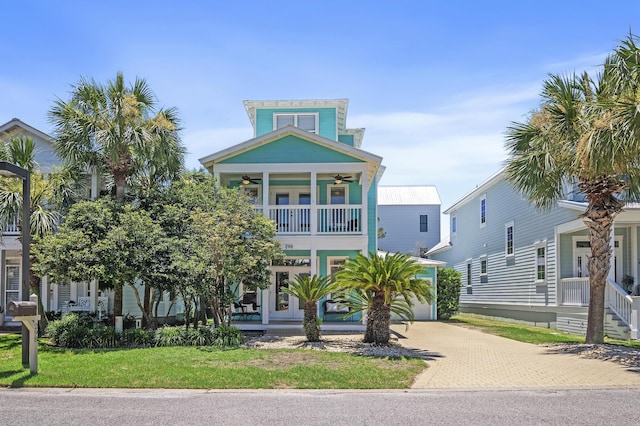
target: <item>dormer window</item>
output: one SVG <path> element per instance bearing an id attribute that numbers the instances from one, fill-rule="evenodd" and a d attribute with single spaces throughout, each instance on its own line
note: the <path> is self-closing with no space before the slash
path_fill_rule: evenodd
<path id="1" fill-rule="evenodd" d="M 274 114 L 274 128 L 277 129 L 282 128 L 288 125 L 293 125 L 301 129 L 317 134 L 317 127 L 318 115 L 314 113 L 307 113 L 301 114 L 295 113 L 279 114 Z"/>

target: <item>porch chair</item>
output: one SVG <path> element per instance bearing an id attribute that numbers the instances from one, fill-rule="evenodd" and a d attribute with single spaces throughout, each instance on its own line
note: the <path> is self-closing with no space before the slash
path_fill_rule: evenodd
<path id="1" fill-rule="evenodd" d="M 231 315 L 241 317 L 245 320 L 249 319 L 255 315 L 260 315 L 260 310 L 258 309 L 261 305 L 257 305 L 257 294 L 254 292 L 247 292 L 243 294 L 241 299 L 234 303 L 234 307 L 238 310 Z"/>

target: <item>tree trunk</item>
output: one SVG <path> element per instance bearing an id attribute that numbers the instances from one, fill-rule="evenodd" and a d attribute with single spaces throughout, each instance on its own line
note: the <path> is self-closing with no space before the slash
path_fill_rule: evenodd
<path id="1" fill-rule="evenodd" d="M 146 283 L 144 285 L 144 292 L 143 305 L 144 309 L 143 322 L 142 324 L 144 329 L 150 328 L 151 322 L 151 302 L 152 290 L 151 286 Z"/>
<path id="2" fill-rule="evenodd" d="M 367 329 L 365 333 L 365 342 L 383 345 L 389 344 L 389 333 L 390 317 L 391 313 L 390 306 L 384 304 L 384 295 L 375 295 L 373 301 L 372 307 L 368 310 L 367 325 Z"/>
<path id="3" fill-rule="evenodd" d="M 317 320 L 317 302 L 315 301 L 304 302 L 304 316 L 303 327 L 308 341 L 312 342 L 316 342 L 320 341 L 320 327 Z"/>
<path id="4" fill-rule="evenodd" d="M 131 288 L 133 289 L 134 295 L 135 295 L 137 304 L 143 315 L 143 320 L 145 324 L 149 324 L 150 323 L 150 319 L 148 314 L 145 310 L 138 290 L 135 284 L 131 284 Z"/>
<path id="5" fill-rule="evenodd" d="M 591 256 L 588 261 L 590 290 L 590 296 L 586 337 L 586 343 L 593 344 L 604 343 L 604 325 L 605 291 L 608 276 L 611 264 L 611 228 L 615 217 L 622 209 L 624 203 L 614 196 L 624 188 L 624 183 L 613 177 L 603 177 L 580 183 L 580 188 L 586 195 L 589 203 L 587 210 L 584 214 L 584 221 L 589 231 L 589 237 L 591 248 Z"/>

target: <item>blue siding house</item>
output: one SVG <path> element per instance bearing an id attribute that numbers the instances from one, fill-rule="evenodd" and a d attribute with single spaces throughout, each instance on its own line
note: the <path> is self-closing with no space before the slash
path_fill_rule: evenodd
<path id="1" fill-rule="evenodd" d="M 524 321 L 580 334 L 586 333 L 587 309 L 589 300 L 588 259 L 590 248 L 588 233 L 581 216 L 585 211 L 587 204 L 571 185 L 567 185 L 564 198 L 549 210 L 541 211 L 532 206 L 506 181 L 504 169 L 499 171 L 444 211 L 450 219 L 450 235 L 427 253 L 430 258 L 444 261 L 462 274 L 463 284 L 460 299 L 460 309 L 465 312 Z M 605 331 L 611 337 L 638 339 L 640 297 L 634 296 L 638 291 L 640 205 L 627 205 L 624 211 L 615 219 L 612 264 L 607 285 Z"/>
<path id="2" fill-rule="evenodd" d="M 419 257 L 425 255 L 428 250 L 440 242 L 440 213 L 441 203 L 439 195 L 435 186 L 427 185 L 414 185 L 408 186 L 390 185 L 392 186 L 382 185 L 378 187 L 378 226 L 383 229 L 386 235 L 378 241 L 379 249 L 389 252 L 399 252 Z"/>

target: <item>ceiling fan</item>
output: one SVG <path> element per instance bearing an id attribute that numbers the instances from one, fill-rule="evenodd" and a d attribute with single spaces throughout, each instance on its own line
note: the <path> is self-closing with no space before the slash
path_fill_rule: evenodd
<path id="1" fill-rule="evenodd" d="M 258 181 L 263 180 L 260 178 L 251 178 L 251 177 L 247 175 L 243 175 L 242 178 L 242 184 L 247 185 L 251 183 L 254 184 L 258 184 Z"/>
<path id="2" fill-rule="evenodd" d="M 339 174 L 338 174 L 334 176 L 334 184 L 340 184 L 344 182 L 354 182 L 351 180 L 352 176 L 343 176 Z"/>

